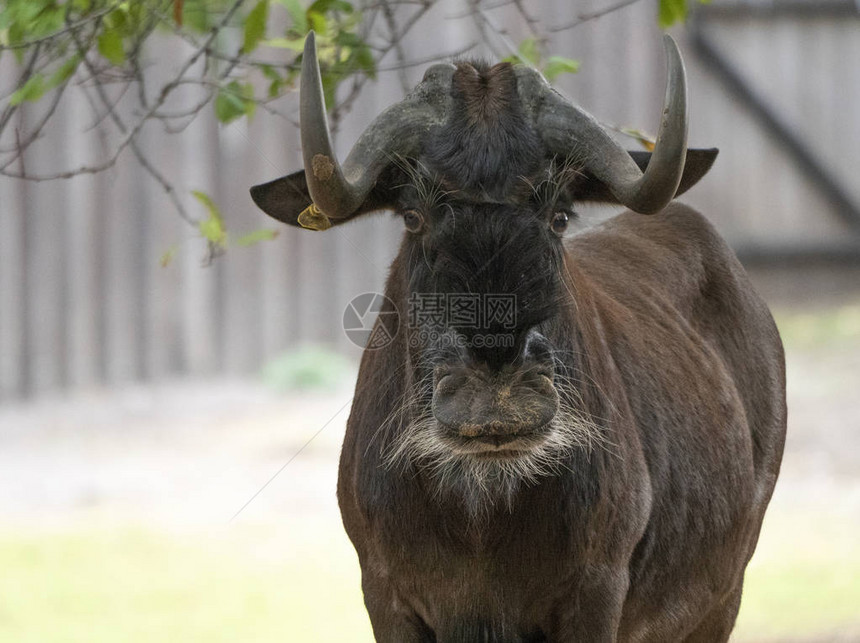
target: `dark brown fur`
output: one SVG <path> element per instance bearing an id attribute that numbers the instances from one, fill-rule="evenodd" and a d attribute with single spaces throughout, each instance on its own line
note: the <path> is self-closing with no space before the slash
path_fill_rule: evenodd
<path id="1" fill-rule="evenodd" d="M 517 91 L 517 84 L 512 65 L 508 63 L 500 63 L 488 68 L 478 68 L 470 62 L 460 62 L 453 77 L 453 82 L 456 89 L 464 98 L 468 122 L 470 126 L 487 128 L 497 126 L 499 121 L 518 100 Z"/>
<path id="2" fill-rule="evenodd" d="M 360 557 L 366 603 L 378 641 L 725 641 L 729 636 L 739 605 L 744 568 L 752 553 L 779 468 L 785 425 L 783 354 L 776 327 L 729 249 L 702 217 L 683 205 L 674 205 L 652 218 L 628 212 L 568 243 L 565 256 L 567 279 L 576 300 L 568 315 L 555 321 L 554 334 L 568 334 L 582 371 L 583 397 L 590 413 L 605 418 L 610 448 L 577 455 L 566 473 L 524 489 L 510 510 L 497 509 L 481 529 L 472 528 L 455 502 L 439 502 L 430 495 L 421 476 L 402 476 L 379 463 L 386 436 L 375 435 L 409 377 L 403 336 L 383 350 L 365 352 L 342 455 L 338 493 L 345 525 Z M 394 261 L 386 292 L 398 307 L 405 306 L 404 253 Z"/>

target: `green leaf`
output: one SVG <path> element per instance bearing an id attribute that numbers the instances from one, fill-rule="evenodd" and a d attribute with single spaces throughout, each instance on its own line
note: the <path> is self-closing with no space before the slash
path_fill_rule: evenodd
<path id="1" fill-rule="evenodd" d="M 298 72 L 294 69 L 286 68 L 286 76 L 282 76 L 272 65 L 262 64 L 260 68 L 265 78 L 271 81 L 268 90 L 268 98 L 274 98 L 280 95 L 284 87 L 290 86 L 292 84 L 294 77 Z"/>
<path id="2" fill-rule="evenodd" d="M 199 222 L 199 229 L 203 237 L 215 245 L 222 248 L 226 247 L 227 241 L 227 235 L 222 216 L 217 206 L 212 200 L 210 196 L 204 192 L 195 190 L 191 193 L 204 205 L 207 210 L 208 214 L 207 218 Z"/>
<path id="3" fill-rule="evenodd" d="M 269 80 L 270 82 L 268 90 L 268 97 L 273 98 L 279 95 L 280 91 L 284 84 L 284 80 L 281 76 L 271 65 L 265 64 L 258 66 L 265 78 Z"/>
<path id="4" fill-rule="evenodd" d="M 253 99 L 253 86 L 249 83 L 241 84 L 234 80 L 220 90 L 214 102 L 215 114 L 219 121 L 226 124 L 244 115 L 253 116 L 257 105 Z"/>
<path id="5" fill-rule="evenodd" d="M 103 32 L 99 37 L 97 43 L 97 47 L 100 54 L 111 63 L 115 65 L 121 65 L 125 60 L 125 55 L 122 38 L 118 30 L 110 29 Z"/>
<path id="6" fill-rule="evenodd" d="M 579 71 L 580 63 L 578 60 L 557 56 L 550 56 L 547 60 L 543 70 L 544 75 L 550 82 L 563 73 L 575 73 Z"/>
<path id="7" fill-rule="evenodd" d="M 276 38 L 263 41 L 264 45 L 277 48 L 283 48 L 298 52 L 302 52 L 304 47 L 304 36 L 297 38 Z"/>
<path id="8" fill-rule="evenodd" d="M 521 42 L 518 48 L 518 52 L 521 59 L 536 66 L 540 61 L 540 53 L 538 49 L 536 38 L 527 38 Z"/>
<path id="9" fill-rule="evenodd" d="M 659 0 L 659 11 L 658 22 L 660 27 L 664 29 L 671 26 L 676 22 L 686 20 L 688 9 L 687 0 Z"/>
<path id="10" fill-rule="evenodd" d="M 357 47 L 365 44 L 358 34 L 345 31 L 340 31 L 333 39 L 334 44 L 344 47 Z"/>
<path id="11" fill-rule="evenodd" d="M 120 5 L 116 9 L 108 14 L 104 20 L 105 24 L 111 29 L 122 33 L 128 25 L 128 20 L 127 7 Z"/>
<path id="12" fill-rule="evenodd" d="M 240 92 L 244 103 L 245 113 L 250 120 L 254 115 L 256 110 L 257 104 L 254 97 L 254 86 L 250 83 L 245 83 L 240 86 Z"/>
<path id="13" fill-rule="evenodd" d="M 540 52 L 537 46 L 537 40 L 534 38 L 529 38 L 522 41 L 519 46 L 517 53 L 508 56 L 502 59 L 502 62 L 509 62 L 513 64 L 521 64 L 525 63 L 537 66 L 541 60 Z"/>
<path id="14" fill-rule="evenodd" d="M 328 21 L 325 15 L 317 12 L 308 11 L 307 15 L 310 27 L 312 29 L 318 34 L 326 34 L 328 30 Z"/>
<path id="15" fill-rule="evenodd" d="M 47 82 L 46 89 L 51 89 L 65 83 L 75 72 L 81 61 L 80 55 L 75 54 L 61 65 L 51 76 Z"/>
<path id="16" fill-rule="evenodd" d="M 211 10 L 211 4 L 210 0 L 184 0 L 182 4 L 181 22 L 184 28 L 187 28 L 194 32 L 202 33 L 208 31 L 212 25 L 211 22 L 215 15 Z"/>
<path id="17" fill-rule="evenodd" d="M 240 51 L 245 54 L 253 51 L 264 37 L 268 18 L 269 6 L 268 0 L 260 0 L 251 11 L 246 18 L 244 28 L 244 41 Z"/>
<path id="18" fill-rule="evenodd" d="M 9 105 L 14 106 L 26 101 L 37 101 L 42 97 L 47 89 L 45 84 L 43 75 L 40 73 L 36 73 L 28 79 L 26 83 L 14 92 L 9 99 Z"/>
<path id="19" fill-rule="evenodd" d="M 341 11 L 345 13 L 352 13 L 354 9 L 353 5 L 343 0 L 317 0 L 308 8 L 308 12 L 325 13 L 332 11 Z"/>
<path id="20" fill-rule="evenodd" d="M 221 89 L 214 102 L 214 107 L 216 116 L 221 123 L 229 123 L 245 114 L 245 106 L 240 96 L 226 89 Z"/>
<path id="21" fill-rule="evenodd" d="M 376 79 L 376 63 L 371 50 L 365 43 L 363 45 L 355 49 L 354 57 L 354 61 L 357 68 L 363 70 L 372 79 Z"/>
<path id="22" fill-rule="evenodd" d="M 302 35 L 306 34 L 308 31 L 307 15 L 299 0 L 278 0 L 278 2 L 286 8 L 293 22 L 293 30 Z"/>
<path id="23" fill-rule="evenodd" d="M 250 246 L 263 241 L 271 241 L 278 237 L 280 231 L 273 229 L 258 229 L 241 237 L 236 241 L 239 246 Z"/>
<path id="24" fill-rule="evenodd" d="M 273 66 L 268 64 L 261 64 L 259 67 L 265 78 L 272 80 L 281 80 L 281 76 Z"/>

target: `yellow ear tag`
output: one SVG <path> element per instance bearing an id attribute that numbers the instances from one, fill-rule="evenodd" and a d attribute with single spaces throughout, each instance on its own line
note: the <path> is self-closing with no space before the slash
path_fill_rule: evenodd
<path id="1" fill-rule="evenodd" d="M 316 205 L 313 203 L 302 211 L 298 217 L 298 222 L 303 228 L 320 231 L 325 230 L 331 227 L 331 222 L 325 214 L 321 212 Z"/>

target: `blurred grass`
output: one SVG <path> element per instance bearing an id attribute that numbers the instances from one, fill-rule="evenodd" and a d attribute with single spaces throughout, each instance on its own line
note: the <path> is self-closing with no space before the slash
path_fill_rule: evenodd
<path id="1" fill-rule="evenodd" d="M 284 393 L 292 391 L 325 390 L 331 389 L 343 382 L 354 366 L 350 361 L 329 347 L 313 345 L 306 345 L 285 352 L 266 363 L 261 372 L 263 383 L 278 392 Z"/>
<path id="2" fill-rule="evenodd" d="M 127 526 L 99 529 L 71 527 L 41 533 L 0 533 L 0 641 L 23 643 L 101 643 L 204 642 L 211 643 L 309 641 L 373 641 L 360 594 L 358 564 L 345 536 L 340 533 L 321 533 L 297 546 L 294 535 L 280 528 L 242 527 L 214 535 L 210 532 L 182 532 Z"/>
<path id="3" fill-rule="evenodd" d="M 747 569 L 741 609 L 735 629 L 736 640 L 773 641 L 826 640 L 828 636 L 849 632 L 855 635 L 851 640 L 860 640 L 860 548 L 856 545 L 860 522 L 837 513 L 786 513 L 784 506 L 781 513 L 772 511 L 766 516 L 757 550 Z"/>
<path id="4" fill-rule="evenodd" d="M 822 310 L 798 311 L 777 308 L 773 311 L 779 330 L 787 349 L 836 348 L 850 345 L 860 348 L 860 302 Z"/>
<path id="5" fill-rule="evenodd" d="M 183 641 L 221 643 L 240 641 L 269 642 L 373 641 L 362 603 L 357 562 L 344 533 L 331 530 L 299 537 L 275 525 L 251 527 L 243 526 L 222 532 L 161 530 L 127 526 L 109 528 L 71 527 L 43 532 L 0 534 L 0 640 L 27 643 Z M 734 641 L 775 641 L 812 639 L 831 632 L 860 631 L 860 552 L 856 546 L 857 525 L 845 525 L 840 518 L 823 514 L 812 516 L 768 515 L 758 552 L 748 568 L 745 592 Z"/>

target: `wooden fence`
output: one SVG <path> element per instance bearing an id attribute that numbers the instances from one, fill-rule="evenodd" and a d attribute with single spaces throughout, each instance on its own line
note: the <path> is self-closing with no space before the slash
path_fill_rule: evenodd
<path id="1" fill-rule="evenodd" d="M 98 386 L 184 374 L 251 373 L 276 354 L 302 342 L 327 342 L 356 355 L 340 328 L 343 308 L 354 295 L 379 289 L 401 233 L 399 224 L 383 214 L 321 234 L 281 228 L 278 239 L 249 248 L 232 248 L 209 267 L 202 267 L 203 243 L 177 215 L 163 191 L 126 154 L 111 170 L 66 181 L 32 183 L 0 178 L 0 401 L 60 389 Z M 683 27 L 675 31 L 687 58 L 692 107 L 691 146 L 719 146 L 722 152 L 710 176 L 683 200 L 703 209 L 731 242 L 739 247 L 841 242 L 850 232 L 807 178 L 693 54 Z M 829 170 L 860 199 L 858 142 L 860 138 L 860 21 L 786 16 L 777 18 L 722 18 L 706 25 L 710 36 L 737 68 L 792 123 Z M 181 190 L 189 209 L 200 208 L 187 192 L 205 190 L 219 203 L 233 234 L 274 225 L 250 202 L 248 187 L 301 167 L 297 131 L 262 112 L 251 122 L 219 126 L 207 109 L 183 134 L 170 137 L 154 126 L 145 130 L 144 145 Z M 558 80 L 563 92 L 605 122 L 653 131 L 658 121 L 664 85 L 664 59 L 652 2 L 642 2 L 553 36 L 550 51 L 582 60 L 581 72 Z M 47 173 L 103 158 L 112 143 L 106 122 L 92 136 L 93 113 L 83 99 L 63 101 L 49 133 L 24 160 L 28 168 Z M 478 38 L 471 25 L 448 17 L 463 10 L 453 1 L 437 8 L 412 31 L 406 57 L 419 59 L 435 53 L 453 51 Z M 360 98 L 337 139 L 342 154 L 379 110 L 403 95 L 398 72 L 385 72 Z M 527 4 L 544 25 L 564 24 L 588 7 L 562 0 Z M 15 73 L 8 55 L 0 63 L 0 87 L 7 89 Z M 510 6 L 491 12 L 498 24 L 515 24 Z M 181 244 L 172 263 L 163 268 L 158 259 L 175 243 Z M 421 66 L 405 70 L 412 84 L 424 73 Z M 527 34 L 513 26 L 509 37 L 515 42 Z M 586 223 L 607 214 L 588 210 Z M 489 55 L 479 43 L 475 53 Z M 23 118 L 37 118 L 33 108 Z"/>

